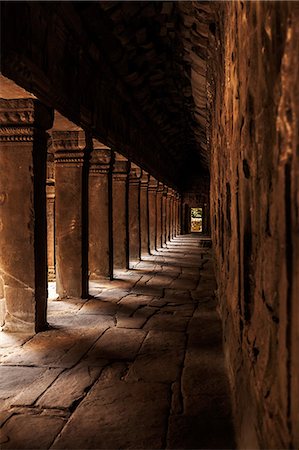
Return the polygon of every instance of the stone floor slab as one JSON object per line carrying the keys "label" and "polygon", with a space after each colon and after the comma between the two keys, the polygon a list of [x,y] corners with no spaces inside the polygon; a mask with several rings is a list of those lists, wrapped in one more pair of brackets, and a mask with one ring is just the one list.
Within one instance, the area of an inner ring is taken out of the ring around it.
{"label": "stone floor slab", "polygon": [[5,424],[1,431],[1,450],[15,450],[19,449],[44,450],[49,448],[56,436],[65,424],[65,419],[60,417],[39,415],[33,415],[21,414],[19,415],[13,415]]}
{"label": "stone floor slab", "polygon": [[169,389],[167,385],[156,383],[131,383],[111,377],[103,378],[98,381],[92,390],[78,408],[69,421],[67,425],[50,449],[126,449],[160,449],[165,446],[166,430],[165,426],[167,422],[169,407]]}
{"label": "stone floor slab", "polygon": [[174,239],[153,255],[147,255],[131,270],[117,272],[115,281],[95,280],[90,283],[91,298],[84,300],[80,299],[50,300],[48,319],[52,329],[33,336],[26,335],[11,337],[6,333],[2,334],[4,343],[0,359],[0,375],[5,382],[0,383],[2,438],[1,449],[99,449],[234,448],[229,391],[222,347],[222,327],[216,310],[215,285],[210,248],[201,248],[201,238],[197,236],[182,236]]}

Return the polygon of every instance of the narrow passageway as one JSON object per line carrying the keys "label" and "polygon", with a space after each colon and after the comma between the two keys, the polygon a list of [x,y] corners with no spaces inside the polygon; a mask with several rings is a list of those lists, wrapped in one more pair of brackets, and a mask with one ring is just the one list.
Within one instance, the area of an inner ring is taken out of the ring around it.
{"label": "narrow passageway", "polygon": [[1,333],[4,351],[1,357],[1,401],[5,408],[1,416],[2,430],[1,449],[33,449],[168,448],[234,448],[228,384],[224,366],[221,323],[216,312],[215,285],[209,240],[196,235],[178,236],[153,255],[145,257],[131,270],[117,273],[117,278],[111,282],[93,282],[90,289],[91,298],[86,301],[79,299],[49,302],[48,315],[51,329],[30,338],[26,335]]}

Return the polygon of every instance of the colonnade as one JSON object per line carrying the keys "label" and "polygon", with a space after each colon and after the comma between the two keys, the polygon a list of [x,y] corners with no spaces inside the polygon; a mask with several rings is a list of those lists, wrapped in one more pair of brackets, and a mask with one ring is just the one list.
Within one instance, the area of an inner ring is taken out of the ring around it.
{"label": "colonnade", "polygon": [[5,311],[4,329],[10,331],[39,331],[47,328],[47,281],[56,279],[56,289],[60,298],[77,297],[88,298],[88,281],[104,278],[113,279],[114,270],[131,268],[140,259],[142,254],[149,254],[164,246],[181,231],[181,199],[180,194],[122,155],[104,145],[82,130],[60,130],[53,128],[53,111],[37,100],[31,99],[0,100],[1,146],[0,154],[1,176],[0,186],[1,220],[0,226],[1,264],[1,286],[5,300]]}

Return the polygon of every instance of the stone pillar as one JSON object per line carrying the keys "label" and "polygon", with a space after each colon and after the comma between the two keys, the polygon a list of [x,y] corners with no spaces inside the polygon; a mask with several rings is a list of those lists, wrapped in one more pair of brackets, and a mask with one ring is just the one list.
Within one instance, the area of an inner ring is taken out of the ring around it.
{"label": "stone pillar", "polygon": [[113,215],[112,219],[113,223],[113,269],[125,269],[129,268],[128,230],[128,176],[130,165],[127,159],[116,152],[113,170],[112,185],[112,192],[113,200],[112,198]]}
{"label": "stone pillar", "polygon": [[170,197],[170,240],[173,239],[174,235],[174,191],[172,188],[170,191],[171,196]]}
{"label": "stone pillar", "polygon": [[47,162],[48,169],[48,173],[46,187],[47,209],[47,248],[48,260],[48,281],[55,281],[56,276],[55,273],[55,192],[54,169],[54,161]]}
{"label": "stone pillar", "polygon": [[141,246],[141,254],[149,254],[149,223],[148,200],[148,194],[149,174],[144,171],[142,173],[140,191],[140,224]]}
{"label": "stone pillar", "polygon": [[47,250],[48,272],[48,281],[55,281],[56,277],[55,272],[55,166],[53,150],[51,140],[50,138],[47,143],[50,144],[50,149],[48,146],[47,161],[47,172],[46,187],[47,209]]}
{"label": "stone pillar", "polygon": [[142,172],[140,168],[136,165],[132,163],[129,176],[129,197],[128,201],[129,209],[128,214],[129,212],[129,262],[136,262],[140,260],[141,252],[140,225],[140,180]]}
{"label": "stone pillar", "polygon": [[162,199],[162,247],[166,247],[167,237],[167,187],[168,186],[164,185]]}
{"label": "stone pillar", "polygon": [[183,233],[182,225],[183,223],[183,217],[182,219],[183,213],[183,203],[181,194],[178,194],[178,235],[184,234]]}
{"label": "stone pillar", "polygon": [[88,195],[87,182],[88,184],[86,141],[84,131],[52,131],[52,140],[55,153],[55,185],[56,189],[55,210],[56,240],[56,290],[60,298],[74,297],[88,298],[88,224],[86,220],[88,215]]}
{"label": "stone pillar", "polygon": [[112,151],[93,138],[93,149],[91,155],[89,173],[89,187],[88,191],[89,199],[89,252],[88,256],[89,274],[89,278],[92,280],[103,278],[113,278],[113,259],[112,236],[112,164]]}
{"label": "stone pillar", "polygon": [[166,205],[166,241],[170,241],[171,237],[170,235],[171,221],[171,202],[172,192],[171,188],[167,188]]}
{"label": "stone pillar", "polygon": [[158,182],[154,177],[150,176],[148,190],[148,200],[149,222],[149,249],[151,254],[154,250],[156,250],[156,223],[157,213],[156,200],[157,194]]}
{"label": "stone pillar", "polygon": [[176,235],[178,236],[180,233],[180,194],[176,193]]}
{"label": "stone pillar", "polygon": [[177,194],[175,190],[173,193],[173,236],[174,238],[177,234]]}
{"label": "stone pillar", "polygon": [[159,182],[158,184],[156,198],[156,249],[162,248],[162,203],[163,191],[164,187],[163,183]]}
{"label": "stone pillar", "polygon": [[4,331],[32,332],[44,330],[47,326],[46,314],[47,306],[47,233],[46,210],[46,185],[47,129],[51,128],[53,121],[53,111],[34,99],[20,99],[8,100],[0,99],[0,174],[0,282],[5,300]]}

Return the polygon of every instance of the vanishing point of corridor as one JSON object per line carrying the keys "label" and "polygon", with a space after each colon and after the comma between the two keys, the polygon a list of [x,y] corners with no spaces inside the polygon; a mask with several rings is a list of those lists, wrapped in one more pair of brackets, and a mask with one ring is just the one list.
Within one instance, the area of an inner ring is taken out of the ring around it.
{"label": "vanishing point of corridor", "polygon": [[1,401],[5,406],[1,418],[2,428],[1,449],[108,449],[207,448],[234,448],[229,395],[223,357],[221,323],[216,311],[215,284],[209,239],[190,234],[175,238],[164,248],[142,259],[132,270],[117,272],[115,281],[90,284],[90,299],[50,300],[48,316],[51,329],[26,339],[25,335],[2,333],[1,338],[4,342],[1,358]]}

